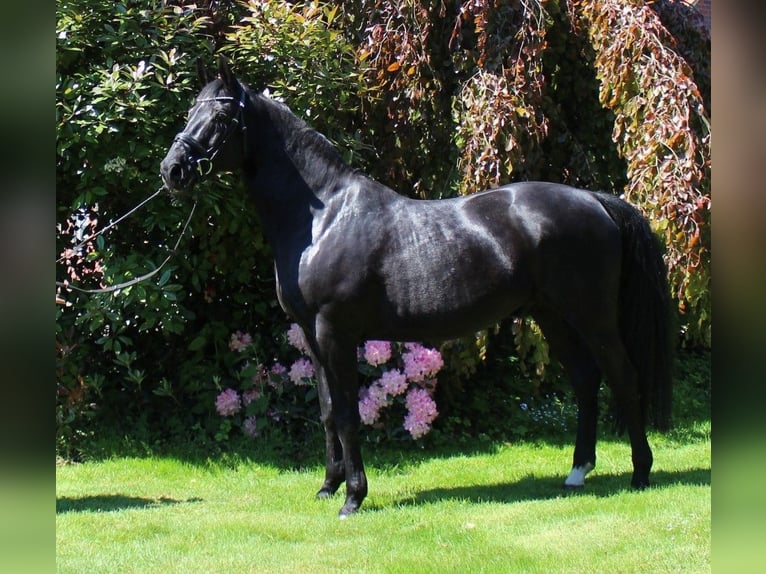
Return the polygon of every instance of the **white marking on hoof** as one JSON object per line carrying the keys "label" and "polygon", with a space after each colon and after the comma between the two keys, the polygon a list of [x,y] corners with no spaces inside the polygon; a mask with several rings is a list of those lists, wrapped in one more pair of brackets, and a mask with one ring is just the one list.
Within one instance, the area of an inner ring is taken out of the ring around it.
{"label": "white marking on hoof", "polygon": [[587,463],[582,466],[573,467],[569,475],[564,482],[564,487],[580,487],[585,485],[585,477],[590,471],[594,469],[594,465],[590,463]]}

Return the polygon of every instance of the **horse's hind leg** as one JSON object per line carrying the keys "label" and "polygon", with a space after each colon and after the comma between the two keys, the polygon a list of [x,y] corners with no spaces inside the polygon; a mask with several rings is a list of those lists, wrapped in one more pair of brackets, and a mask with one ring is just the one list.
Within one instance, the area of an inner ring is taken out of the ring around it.
{"label": "horse's hind leg", "polygon": [[601,378],[601,371],[592,354],[576,331],[562,320],[547,312],[538,312],[533,314],[545,335],[553,356],[560,361],[569,376],[575,392],[578,408],[576,441],[574,451],[572,468],[563,485],[566,489],[584,486],[585,476],[596,466],[596,452],[598,405],[598,394]]}
{"label": "horse's hind leg", "polygon": [[631,484],[634,488],[646,488],[649,484],[649,476],[653,461],[653,456],[647,439],[644,419],[638,387],[637,373],[620,342],[621,353],[605,353],[604,361],[607,380],[614,395],[619,412],[625,423],[631,444],[632,453],[633,473]]}
{"label": "horse's hind leg", "polygon": [[590,344],[605,375],[606,380],[614,396],[619,415],[624,422],[629,436],[632,452],[633,474],[631,484],[634,488],[643,488],[649,485],[649,475],[653,462],[653,456],[646,435],[645,421],[640,397],[637,372],[628,355],[618,329],[615,327],[589,339]]}

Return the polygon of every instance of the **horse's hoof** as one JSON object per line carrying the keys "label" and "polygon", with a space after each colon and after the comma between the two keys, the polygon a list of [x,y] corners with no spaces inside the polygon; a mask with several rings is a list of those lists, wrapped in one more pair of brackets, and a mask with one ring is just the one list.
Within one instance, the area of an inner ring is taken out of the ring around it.
{"label": "horse's hoof", "polygon": [[588,462],[577,466],[573,466],[568,476],[564,481],[563,488],[567,490],[574,490],[581,489],[585,484],[585,479],[588,473],[590,473],[595,467],[595,463]]}
{"label": "horse's hoof", "polygon": [[344,520],[346,519],[357,512],[358,508],[352,508],[350,509],[345,506],[344,505],[339,512],[339,519]]}
{"label": "horse's hoof", "polygon": [[340,481],[336,483],[334,481],[326,480],[322,485],[316,495],[316,498],[321,500],[328,499],[333,497],[337,491],[341,483]]}
{"label": "horse's hoof", "polygon": [[631,480],[631,487],[636,490],[643,490],[650,486],[649,477],[649,470],[640,469],[639,471],[634,471]]}
{"label": "horse's hoof", "polygon": [[360,509],[360,504],[353,501],[346,501],[346,502],[339,512],[339,519],[343,520],[356,513]]}
{"label": "horse's hoof", "polygon": [[577,492],[583,489],[584,489],[584,484],[571,484],[563,483],[562,485],[562,489],[567,492]]}

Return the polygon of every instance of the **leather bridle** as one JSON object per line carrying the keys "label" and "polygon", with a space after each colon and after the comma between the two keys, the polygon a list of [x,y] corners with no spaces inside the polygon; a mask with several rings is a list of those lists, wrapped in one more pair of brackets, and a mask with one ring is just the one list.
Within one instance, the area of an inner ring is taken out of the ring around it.
{"label": "leather bridle", "polygon": [[246,90],[240,85],[240,99],[230,96],[221,96],[209,98],[197,99],[196,103],[231,101],[237,101],[236,112],[231,116],[224,136],[216,141],[214,145],[207,148],[200,143],[195,137],[185,131],[179,132],[174,138],[173,142],[181,143],[190,152],[187,158],[190,163],[197,163],[197,173],[202,177],[211,173],[213,161],[231,135],[239,128],[242,132],[243,152],[246,158],[247,148],[247,129],[244,119],[244,113],[246,101]]}

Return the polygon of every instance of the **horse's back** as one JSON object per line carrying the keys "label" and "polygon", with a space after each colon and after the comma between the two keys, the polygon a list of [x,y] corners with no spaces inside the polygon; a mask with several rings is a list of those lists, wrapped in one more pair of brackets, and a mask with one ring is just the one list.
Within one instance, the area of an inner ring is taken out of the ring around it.
{"label": "horse's back", "polygon": [[509,194],[514,218],[523,226],[528,243],[530,270],[534,285],[534,294],[530,307],[544,307],[571,320],[588,316],[601,316],[609,322],[616,311],[622,261],[622,233],[620,227],[611,217],[600,200],[598,193],[558,184],[526,182],[502,187],[498,191]]}
{"label": "horse's back", "polygon": [[[378,298],[384,309],[381,315],[395,326],[428,325],[452,335],[480,328],[533,304],[538,297],[563,299],[557,291],[571,289],[574,275],[583,271],[587,281],[593,281],[601,270],[608,274],[618,258],[619,231],[592,193],[557,184],[523,182],[455,199],[427,201],[393,199],[387,216],[377,217],[375,224],[386,229],[379,233],[381,247],[369,261],[374,266]],[[591,261],[603,253],[609,261],[600,266]],[[584,283],[578,290],[588,289]]]}
{"label": "horse's back", "polygon": [[[518,259],[530,259],[538,266],[549,267],[548,263],[565,266],[579,264],[599,256],[610,258],[619,255],[620,233],[619,227],[611,217],[599,200],[597,193],[561,184],[542,182],[519,182],[462,198],[461,211],[467,214],[467,218],[506,243]],[[556,257],[555,261],[545,261],[549,257]]]}
{"label": "horse's back", "polygon": [[588,290],[588,284],[615,267],[609,244],[620,241],[618,229],[592,193],[559,184],[522,182],[463,197],[443,200],[412,200],[396,194],[378,184],[367,187],[356,182],[333,213],[328,213],[321,235],[316,236],[304,259],[304,294],[318,305],[325,300],[325,313],[331,313],[341,322],[363,317],[363,331],[369,336],[384,338],[413,338],[439,334],[454,336],[475,330],[534,303],[538,297],[562,301],[569,293]]}
{"label": "horse's back", "polygon": [[597,233],[608,233],[615,230],[616,226],[597,197],[598,193],[562,184],[532,181],[509,184],[486,193],[499,193],[507,196],[506,200],[514,217],[524,222],[529,230],[537,228],[541,232],[554,236],[564,234],[579,234],[590,231]]}

